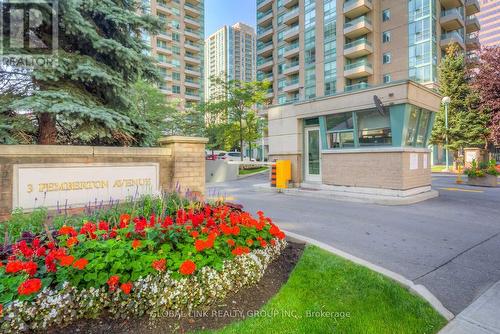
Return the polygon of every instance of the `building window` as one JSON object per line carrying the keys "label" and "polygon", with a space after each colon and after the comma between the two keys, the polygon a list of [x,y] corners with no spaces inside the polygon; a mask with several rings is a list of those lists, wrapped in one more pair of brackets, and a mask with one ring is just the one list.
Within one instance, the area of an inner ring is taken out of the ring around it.
{"label": "building window", "polygon": [[356,118],[358,133],[359,146],[367,146],[390,145],[392,144],[392,137],[389,113],[387,110],[382,114],[376,109],[370,110],[356,113]]}
{"label": "building window", "polygon": [[172,92],[176,94],[180,94],[180,86],[176,85],[173,85],[172,88]]}
{"label": "building window", "polygon": [[181,80],[181,76],[180,73],[176,72],[172,72],[172,78],[175,80],[181,81],[179,80]]}
{"label": "building window", "polygon": [[326,116],[327,138],[328,148],[332,149],[339,148],[353,148],[355,144],[354,141],[354,134],[353,113],[344,113]]}
{"label": "building window", "polygon": [[384,11],[383,9],[382,16],[383,22],[389,21],[390,19],[390,9],[385,9]]}
{"label": "building window", "polygon": [[383,43],[386,43],[391,41],[391,36],[390,31],[385,31],[384,33],[383,31],[382,39]]}
{"label": "building window", "polygon": [[392,79],[390,74],[385,74],[383,77],[383,81],[385,84],[390,83]]}
{"label": "building window", "polygon": [[173,41],[179,42],[180,40],[180,35],[178,33],[172,32],[172,37]]}
{"label": "building window", "polygon": [[387,64],[391,63],[391,53],[389,52],[387,52],[383,54],[383,64]]}

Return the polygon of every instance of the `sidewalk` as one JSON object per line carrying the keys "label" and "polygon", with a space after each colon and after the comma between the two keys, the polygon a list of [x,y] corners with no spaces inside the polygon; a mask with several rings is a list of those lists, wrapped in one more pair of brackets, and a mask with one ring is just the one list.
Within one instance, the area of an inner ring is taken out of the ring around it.
{"label": "sidewalk", "polygon": [[500,334],[500,281],[495,284],[452,320],[439,334]]}

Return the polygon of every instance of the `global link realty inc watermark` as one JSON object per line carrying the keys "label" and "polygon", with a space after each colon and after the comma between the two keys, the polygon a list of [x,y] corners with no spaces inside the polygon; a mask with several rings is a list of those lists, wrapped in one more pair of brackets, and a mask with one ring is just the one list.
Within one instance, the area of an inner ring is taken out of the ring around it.
{"label": "global link realty inc watermark", "polygon": [[0,61],[3,66],[12,67],[24,67],[28,68],[51,67],[56,65],[58,45],[58,0],[0,0],[0,34],[1,38],[0,49]]}
{"label": "global link realty inc watermark", "polygon": [[308,310],[301,312],[294,310],[279,309],[253,310],[227,309],[219,310],[215,309],[211,310],[195,310],[187,312],[176,310],[166,310],[162,315],[163,317],[180,319],[183,318],[236,318],[240,319],[249,317],[266,318],[292,318],[296,319],[309,318],[329,318],[335,321],[351,318],[351,313],[343,311],[333,311],[325,309],[325,307],[321,307],[320,309]]}

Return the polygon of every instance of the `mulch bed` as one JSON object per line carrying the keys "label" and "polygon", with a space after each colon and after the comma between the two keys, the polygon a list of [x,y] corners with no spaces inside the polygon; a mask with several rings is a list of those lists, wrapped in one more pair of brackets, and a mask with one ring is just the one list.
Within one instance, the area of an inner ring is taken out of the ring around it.
{"label": "mulch bed", "polygon": [[52,329],[46,332],[52,334],[99,333],[136,333],[146,334],[187,333],[192,331],[210,329],[220,329],[231,323],[256,314],[268,300],[272,298],[286,282],[291,272],[294,268],[303,252],[305,244],[290,242],[279,258],[269,265],[261,281],[256,285],[243,289],[238,293],[229,296],[219,304],[191,312],[169,312],[163,317],[152,320],[147,317],[134,318],[126,320],[120,320],[104,318],[92,320],[85,319],[65,328]]}

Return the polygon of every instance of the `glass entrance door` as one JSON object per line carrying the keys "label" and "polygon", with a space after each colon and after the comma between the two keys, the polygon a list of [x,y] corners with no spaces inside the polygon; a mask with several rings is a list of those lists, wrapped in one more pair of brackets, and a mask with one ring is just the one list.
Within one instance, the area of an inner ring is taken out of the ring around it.
{"label": "glass entrance door", "polygon": [[321,169],[320,136],[320,132],[319,128],[306,128],[305,131],[306,135],[305,156],[306,157],[305,162],[305,177],[306,181],[321,181]]}

